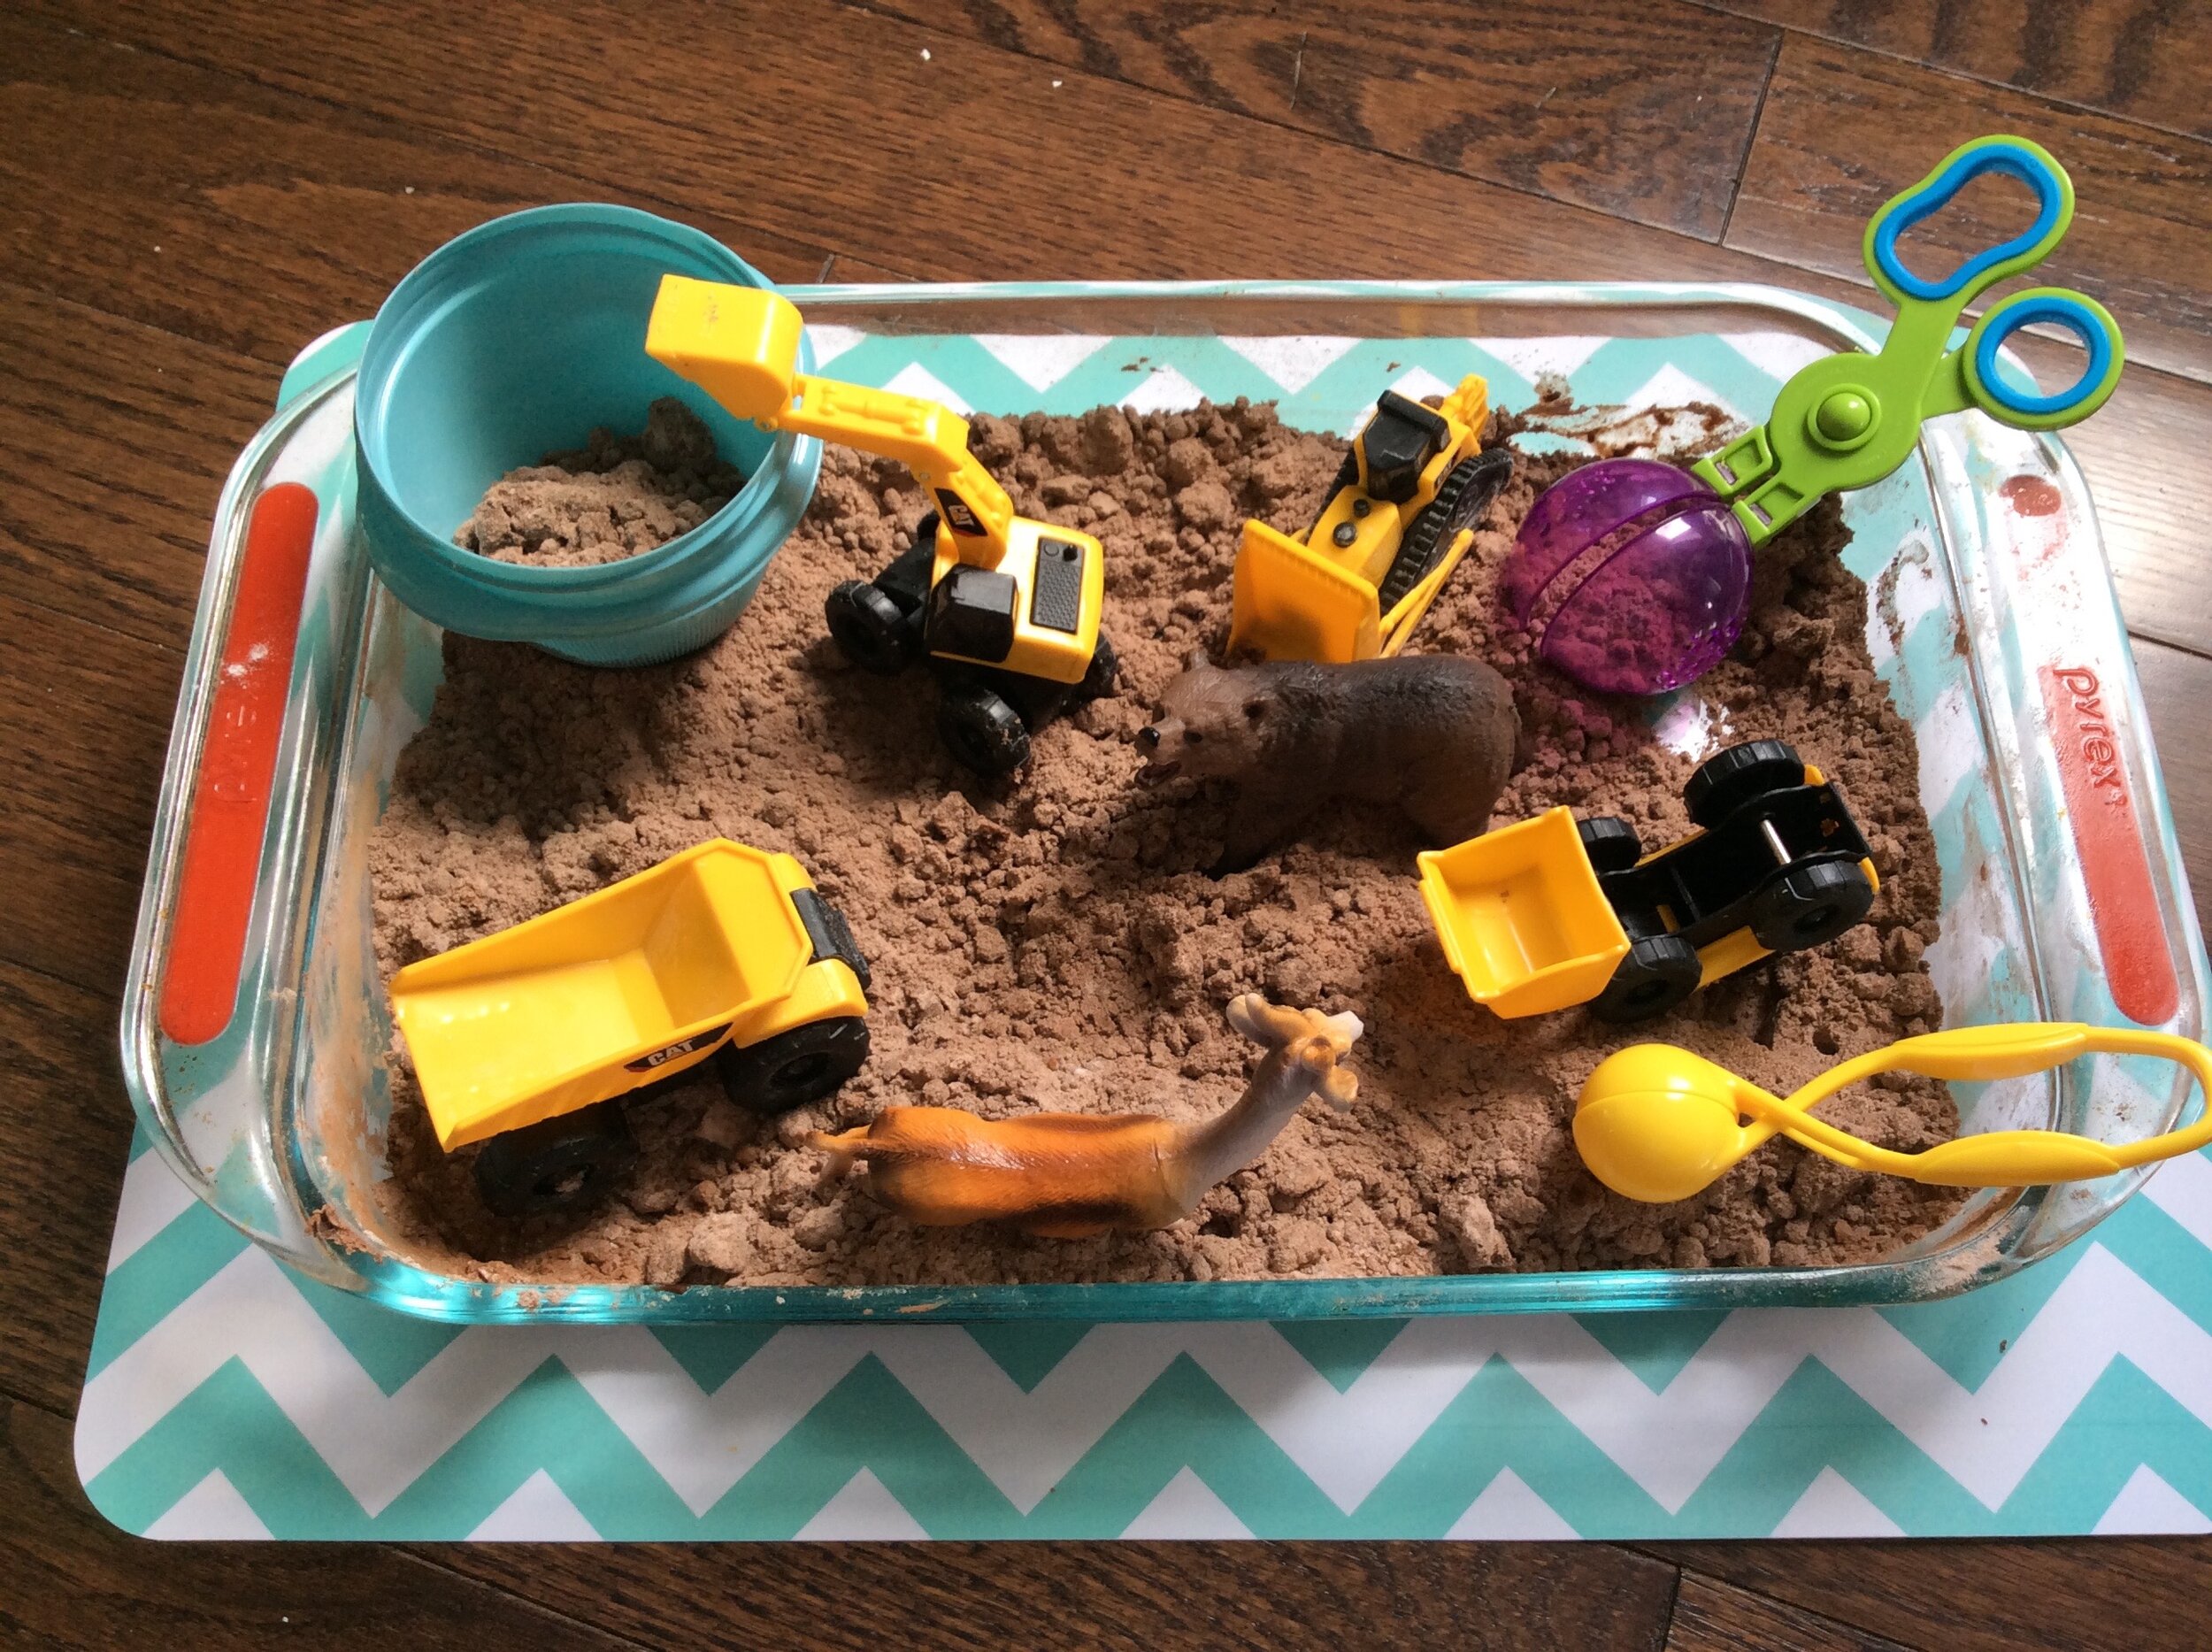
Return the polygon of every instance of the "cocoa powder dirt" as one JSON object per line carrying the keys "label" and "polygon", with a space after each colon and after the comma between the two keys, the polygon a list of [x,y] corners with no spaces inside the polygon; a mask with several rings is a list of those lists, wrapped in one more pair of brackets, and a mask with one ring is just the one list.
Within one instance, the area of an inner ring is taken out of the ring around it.
{"label": "cocoa powder dirt", "polygon": [[456,544],[498,561],[549,567],[579,567],[606,564],[650,550],[697,526],[729,502],[746,480],[735,466],[718,458],[711,432],[696,413],[675,397],[663,397],[650,406],[646,430],[635,436],[618,435],[603,426],[591,430],[585,449],[549,453],[538,465],[517,468],[494,485],[454,536]]}
{"label": "cocoa powder dirt", "polygon": [[[1761,550],[1752,618],[1734,654],[1701,685],[1722,715],[1713,740],[1784,737],[1841,783],[1885,880],[1870,922],[1822,949],[1754,966],[1634,1030],[1607,1028],[1579,1010],[1508,1023],[1473,1004],[1444,964],[1417,891],[1412,829],[1394,811],[1342,807],[1302,844],[1214,882],[1228,789],[1185,780],[1141,789],[1133,738],[1188,649],[1225,641],[1230,567],[1246,513],[1298,534],[1317,513],[1344,446],[1242,403],[1182,413],[974,420],[973,445],[1026,511],[1098,534],[1109,556],[1107,626],[1124,662],[1121,691],[1042,731],[1028,771],[997,788],[958,769],[934,740],[927,675],[887,680],[852,668],[822,634],[822,599],[836,581],[874,574],[902,545],[926,503],[900,467],[831,449],[815,503],[735,629],[700,654],[653,669],[597,672],[517,647],[450,637],[434,714],[404,754],[373,851],[380,967],[390,971],[583,895],[715,834],[796,854],[849,917],[873,965],[871,1062],[836,1098],[779,1120],[756,1120],[700,1081],[634,1108],[642,1160],[626,1195],[581,1220],[508,1223],[488,1216],[472,1192],[468,1153],[438,1150],[396,1037],[390,1219],[428,1264],[496,1279],[862,1284],[1381,1275],[1486,1270],[1833,1264],[1875,1258],[1945,1219],[1957,1199],[1770,1144],[1698,1198],[1655,1208],[1609,1195],[1579,1166],[1568,1128],[1579,1082],[1609,1051],[1652,1037],[1680,1042],[1779,1092],[1843,1057],[1939,1021],[1922,952],[1937,935],[1937,859],[1916,789],[1916,744],[1869,663],[1866,588],[1839,565],[1840,515],[1826,506]],[[1210,1191],[1195,1217],[1164,1231],[1074,1242],[912,1226],[824,1172],[806,1133],[852,1126],[894,1102],[956,1104],[994,1118],[1044,1109],[1209,1114],[1239,1093],[1254,1051],[1223,1020],[1231,996],[1255,988],[1286,1004],[1358,1011],[1370,1030],[1349,1057],[1361,1093],[1346,1113],[1310,1105],[1257,1165]],[[1525,457],[1416,643],[1488,659],[1515,684],[1525,750],[1493,818],[1509,821],[1555,804],[1629,816],[1655,845],[1687,829],[1678,795],[1693,763],[1655,741],[1633,704],[1587,695],[1534,661],[1494,599],[1498,567],[1536,490],[1571,461]],[[1939,1084],[1888,1078],[1823,1110],[1844,1128],[1900,1149],[1949,1136],[1956,1118]]]}

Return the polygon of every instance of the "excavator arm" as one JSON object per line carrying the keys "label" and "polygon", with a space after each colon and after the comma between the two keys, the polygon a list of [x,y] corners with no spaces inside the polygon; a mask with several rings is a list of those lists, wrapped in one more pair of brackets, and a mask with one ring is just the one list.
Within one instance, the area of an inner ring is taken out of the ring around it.
{"label": "excavator arm", "polygon": [[1014,511],[1007,492],[968,451],[966,421],[940,404],[896,393],[804,374],[794,374],[788,406],[772,420],[775,426],[894,458],[905,465],[931,493],[961,563],[995,568],[1005,552]]}
{"label": "excavator arm", "polygon": [[664,277],[648,329],[647,354],[701,387],[729,411],[769,429],[789,430],[896,459],[932,492],[959,562],[992,569],[1003,558],[1015,513],[1009,495],[968,450],[968,423],[941,403],[802,373],[795,366],[803,322],[795,306],[772,291],[703,281],[672,274]]}
{"label": "excavator arm", "polygon": [[969,451],[967,421],[934,402],[797,372],[803,323],[796,307],[773,291],[666,275],[663,278],[648,327],[646,353],[702,388],[732,412],[767,428],[809,434],[903,463],[934,497],[940,526],[933,552],[926,636],[932,655],[1069,686],[1082,682],[1094,663],[1103,601],[1103,550],[1092,535],[1016,515],[1008,493]]}

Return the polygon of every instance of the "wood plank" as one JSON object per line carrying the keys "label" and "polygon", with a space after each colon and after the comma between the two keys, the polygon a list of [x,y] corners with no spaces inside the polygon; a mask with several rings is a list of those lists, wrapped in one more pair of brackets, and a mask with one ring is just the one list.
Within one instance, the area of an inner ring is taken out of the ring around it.
{"label": "wood plank", "polygon": [[[1658,279],[1760,278],[1772,265],[1683,236],[1072,69],[1055,76],[1024,54],[833,0],[676,1],[640,10],[596,1],[507,13],[495,31],[431,0],[299,10],[236,0],[186,0],[163,8],[100,8],[78,0],[32,0],[31,10],[87,33],[365,111],[491,152],[528,158],[602,187],[628,186],[693,211],[742,210],[745,223],[906,273],[945,279],[1336,275],[1555,278],[1606,272]],[[1335,203],[1360,210],[1356,235],[1314,234],[1315,215]],[[727,43],[742,39],[743,94],[734,96]],[[592,75],[575,73],[579,40],[596,54]]]}
{"label": "wood plank", "polygon": [[[950,7],[906,1],[887,9],[946,35],[960,35],[1156,91],[1711,241],[1720,236],[1778,37],[1773,29],[1667,1],[1623,9],[1609,0],[1560,0],[1541,8],[1442,7],[1416,0],[1384,0],[1351,10],[1326,0],[1238,0],[1198,8],[1166,0],[1125,5],[1100,0],[970,0]],[[1345,221],[1333,203],[1317,198],[1309,220],[1286,233],[1327,238]]]}
{"label": "wood plank", "polygon": [[[1862,279],[1861,240],[1867,219],[1905,183],[1920,178],[1956,143],[1989,132],[2012,132],[2043,143],[2066,166],[2075,183],[2078,205],[2069,236],[2036,273],[2045,284],[2076,286],[2101,299],[2119,319],[2133,360],[2212,380],[2212,145],[2185,137],[2146,144],[2139,127],[1795,34],[1785,40],[1726,237],[1727,244],[1850,279]],[[1903,243],[1962,254],[2006,238],[2026,222],[2024,190],[1975,188]]]}
{"label": "wood plank", "polygon": [[457,1547],[423,1551],[442,1566],[515,1587],[558,1611],[638,1638],[717,1648],[803,1643],[812,1648],[958,1652],[979,1647],[1077,1648],[1133,1652],[1183,1645],[1262,1652],[1319,1644],[1383,1648],[1655,1648],[1663,1644],[1675,1574],[1645,1557],[1601,1545],[1222,1542],[1095,1543],[779,1544],[598,1549],[587,1567],[557,1550]]}
{"label": "wood plank", "polygon": [[2212,706],[2212,660],[2138,638],[2133,644],[2135,661],[2160,757],[2181,850],[2200,925],[2207,934],[2212,934],[2212,749],[2205,739],[2206,709]]}
{"label": "wood plank", "polygon": [[1899,1643],[1693,1572],[1684,1572],[1678,1588],[1667,1642],[1668,1652],[1903,1652]]}
{"label": "wood plank", "polygon": [[115,1060],[116,995],[91,992],[12,964],[0,964],[0,1043],[11,1052],[4,1106],[0,1106],[0,1298],[8,1303],[8,1335],[0,1341],[0,1389],[64,1416],[72,1414],[85,1372],[107,1249],[131,1133],[131,1111]]}
{"label": "wood plank", "polygon": [[[327,99],[341,96],[411,130],[435,126],[474,153],[517,145],[557,159],[582,192],[613,176],[695,219],[741,195],[746,224],[726,234],[766,265],[749,238],[772,232],[917,273],[997,278],[1087,273],[1190,278],[1240,273],[1647,277],[1760,280],[1869,302],[1863,270],[1849,260],[1833,280],[1578,211],[1070,70],[1056,92],[1018,52],[955,42],[904,20],[795,6],[810,27],[759,31],[747,40],[764,96],[734,100],[715,90],[716,64],[685,44],[703,15],[682,5],[657,8],[600,31],[611,60],[606,78],[579,81],[565,69],[575,28],[529,17],[495,40],[447,12],[357,11],[331,21],[224,0],[199,0],[198,8],[101,9],[81,19],[85,29],[128,31],[135,52],[99,45],[99,82],[157,107],[202,96],[242,109],[234,138],[207,146],[246,181],[207,186],[230,200],[266,167],[261,146],[311,142]],[[2164,640],[2212,650],[2212,611],[2173,594],[2193,587],[2201,554],[2196,523],[2212,517],[2212,458],[2191,433],[2211,425],[2212,396],[2137,371],[2110,408],[2074,434],[2105,514],[2109,551],[2131,615]],[[312,249],[345,231],[354,196],[304,187],[264,193],[285,207],[283,250],[298,289],[246,330],[266,350],[366,301],[313,265]],[[253,93],[165,79],[170,54],[226,58],[319,102],[275,127]],[[1352,245],[1280,232],[1307,221],[1317,199],[1393,202]],[[221,305],[167,313],[165,324],[211,337],[234,325],[220,311],[264,302],[251,291],[231,300],[230,270],[216,257],[199,282]],[[938,145],[853,146],[879,96],[944,138]],[[439,223],[386,219],[395,269],[426,250]],[[1006,201],[978,200],[973,179],[1026,177],[1018,219]],[[777,87],[804,85],[803,142],[787,132]],[[821,211],[824,157],[836,156],[841,211]],[[1924,168],[1915,155],[1872,191],[1876,202]],[[757,156],[759,167],[733,184],[717,158]],[[1039,148],[1035,136],[1075,127],[1086,143]],[[558,98],[510,98],[501,88],[557,85]],[[834,23],[841,63],[821,62],[818,38]],[[444,65],[488,98],[453,98]],[[662,104],[697,111],[681,126],[652,118]],[[867,83],[868,111],[838,88]],[[660,88],[649,104],[630,95],[641,83]],[[220,242],[227,219],[201,231]]]}
{"label": "wood plank", "polygon": [[118,992],[126,971],[155,805],[181,667],[180,656],[22,600],[12,591],[0,595],[0,772],[10,775],[9,808],[0,811],[0,882],[8,891],[8,923],[0,926],[0,961],[22,964],[95,993]]}
{"label": "wood plank", "polygon": [[373,1546],[207,1543],[153,1546],[118,1533],[92,1509],[76,1482],[68,1422],[30,1406],[0,1401],[0,1639],[12,1645],[89,1650],[173,1645],[213,1652],[295,1646],[390,1648],[392,1652],[479,1652],[485,1647],[527,1646],[549,1652],[602,1652],[640,1644],[584,1626],[391,1548]]}
{"label": "wood plank", "polygon": [[1971,5],[1934,0],[1707,0],[1719,9],[2179,133],[2212,138],[2212,109],[2203,96],[2204,81],[2212,72],[2212,8],[2170,0],[2074,0],[2057,5],[2044,0],[1975,0]]}
{"label": "wood plank", "polygon": [[[434,136],[400,122],[9,13],[0,13],[0,59],[10,65],[0,92],[0,186],[12,207],[0,237],[0,276],[281,366],[304,343],[334,324],[373,314],[389,288],[430,249],[488,218],[557,200],[600,199],[665,211],[667,204],[615,179],[595,181]],[[745,254],[778,281],[815,280],[831,255],[827,247],[724,218],[717,203],[697,203],[686,217]]]}
{"label": "wood plank", "polygon": [[1951,1652],[2017,1652],[2025,1648],[2071,1652],[2088,1648],[2128,1648],[2132,1652],[2200,1652],[2205,1644],[2207,1589],[2212,1587],[2212,1542],[2113,1538],[2091,1541],[1811,1541],[1653,1545],[1647,1551],[1736,1587],[1908,1645]]}
{"label": "wood plank", "polygon": [[279,375],[275,368],[140,322],[126,320],[0,280],[0,567],[13,591],[80,619],[148,643],[181,649],[196,604],[212,518],[224,479],[241,449],[272,411]]}

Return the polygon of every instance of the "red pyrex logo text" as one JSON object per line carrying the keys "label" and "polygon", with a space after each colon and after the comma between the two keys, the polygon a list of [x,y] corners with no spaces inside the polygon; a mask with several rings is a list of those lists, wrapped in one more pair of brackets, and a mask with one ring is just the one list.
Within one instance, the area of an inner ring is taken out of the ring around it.
{"label": "red pyrex logo text", "polygon": [[2086,665],[2045,665],[2039,672],[2053,745],[2109,989],[2118,1010],[2139,1024],[2156,1026],[2170,1020],[2178,1006],[2178,987],[2134,803],[2120,758],[2120,743],[2100,678]]}
{"label": "red pyrex logo text", "polygon": [[2049,680],[2070,694],[2070,718],[2061,733],[2076,745],[2093,788],[2110,791],[2114,801],[2131,811],[2131,801],[2118,767],[2118,755],[2111,739],[2113,731],[2103,711],[2096,673],[2085,667],[2049,667]]}

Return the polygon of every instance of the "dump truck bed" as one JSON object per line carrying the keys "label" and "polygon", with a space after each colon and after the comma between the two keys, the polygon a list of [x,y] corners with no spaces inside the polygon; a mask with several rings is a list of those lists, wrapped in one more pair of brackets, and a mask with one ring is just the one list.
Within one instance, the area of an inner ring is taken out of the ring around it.
{"label": "dump truck bed", "polygon": [[524,924],[402,970],[391,983],[392,1003],[442,1144],[450,1148],[609,1098],[703,1057],[733,1026],[789,995],[812,956],[811,944],[788,892],[810,886],[796,861],[718,839]]}
{"label": "dump truck bed", "polygon": [[1440,850],[1419,855],[1422,894],[1449,964],[1475,1000],[1505,1018],[1545,1013],[1586,1001],[1602,990],[1630,944],[1582,848],[1573,812],[1563,806]]}

